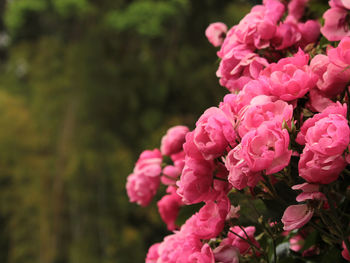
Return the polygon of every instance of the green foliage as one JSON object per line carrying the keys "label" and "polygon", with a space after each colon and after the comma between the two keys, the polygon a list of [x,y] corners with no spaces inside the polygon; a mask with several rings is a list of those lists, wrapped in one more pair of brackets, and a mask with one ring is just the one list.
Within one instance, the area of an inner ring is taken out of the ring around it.
{"label": "green foliage", "polygon": [[89,0],[52,0],[53,5],[57,12],[64,17],[70,16],[78,14],[83,14],[88,11],[91,7],[91,6],[88,1]]}
{"label": "green foliage", "polygon": [[7,24],[7,28],[11,31],[15,31],[22,27],[26,22],[26,18],[28,14],[41,12],[45,10],[48,6],[47,1],[43,0],[14,0],[12,1],[8,1],[7,4],[7,11],[5,14],[5,23]]}
{"label": "green foliage", "polygon": [[119,31],[133,31],[141,35],[150,37],[165,36],[167,33],[166,28],[166,24],[175,20],[175,17],[181,16],[186,11],[188,4],[186,0],[173,0],[169,1],[134,1],[123,10],[114,10],[108,13],[106,17],[106,23],[112,27]]}

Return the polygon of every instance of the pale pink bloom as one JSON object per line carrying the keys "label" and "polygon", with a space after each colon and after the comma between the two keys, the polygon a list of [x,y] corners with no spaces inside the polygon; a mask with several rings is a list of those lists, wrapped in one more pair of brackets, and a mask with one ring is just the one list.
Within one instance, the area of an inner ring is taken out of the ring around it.
{"label": "pale pink bloom", "polygon": [[212,45],[216,47],[220,46],[223,42],[225,38],[225,35],[227,31],[227,27],[224,23],[218,22],[214,23],[213,23],[208,26],[205,32],[205,34],[208,40]]}
{"label": "pale pink bloom", "polygon": [[263,123],[269,121],[273,121],[282,128],[283,121],[285,122],[290,126],[293,113],[293,106],[288,104],[281,100],[276,100],[272,97],[264,95],[260,95],[252,99],[251,103],[240,111],[238,119],[239,126],[238,129],[239,135],[242,137],[248,132],[259,127]]}
{"label": "pale pink bloom", "polygon": [[342,243],[342,247],[343,249],[342,254],[341,252],[343,258],[349,261],[350,261],[350,255],[348,250],[346,246],[344,240]]}
{"label": "pale pink bloom", "polygon": [[222,244],[224,243],[223,241],[220,245],[213,250],[214,255],[216,262],[225,263],[239,263],[239,249],[229,244]]}
{"label": "pale pink bloom", "polygon": [[328,184],[336,180],[341,172],[345,168],[346,164],[344,158],[340,155],[326,156],[315,153],[306,146],[301,154],[300,159],[298,166],[299,170],[299,176],[300,176],[310,183],[323,184]]}
{"label": "pale pink bloom", "polygon": [[260,181],[262,177],[260,172],[252,172],[249,167],[247,163],[242,156],[242,148],[241,144],[230,151],[225,160],[226,167],[229,172],[228,180],[233,187],[240,190],[248,186],[253,187]]}
{"label": "pale pink bloom", "polygon": [[321,29],[321,33],[330,41],[337,41],[341,40],[345,37],[346,37],[350,36],[350,32],[348,23],[347,18],[348,14],[348,10],[347,10],[343,8],[336,7],[332,7],[325,12],[323,16],[325,23],[323,27]]}
{"label": "pale pink bloom", "polygon": [[289,248],[294,251],[296,252],[300,251],[303,247],[305,242],[305,239],[299,234],[297,234],[293,236],[289,239]]}
{"label": "pale pink bloom", "polygon": [[169,156],[173,154],[175,154],[181,151],[182,151],[182,147],[184,142],[185,142],[185,137],[186,135],[189,131],[188,127],[179,125],[180,126],[175,126],[171,128],[167,131],[166,135],[163,136],[161,142],[161,152],[163,155],[167,155]]}
{"label": "pale pink bloom", "polygon": [[181,206],[183,205],[181,198],[176,192],[176,188],[174,187],[168,187],[167,191],[169,194],[162,197],[162,198],[157,204],[159,213],[162,219],[166,224],[169,231],[176,230],[177,226],[175,224],[176,219],[178,215],[180,207]]}
{"label": "pale pink bloom", "polygon": [[158,250],[158,246],[159,248],[160,243],[156,243],[154,244],[149,248],[146,258],[145,263],[157,263],[157,261],[159,257]]}
{"label": "pale pink bloom", "polygon": [[292,151],[288,149],[289,145],[289,135],[287,129],[282,129],[279,125],[272,122],[266,122],[256,129],[251,131],[244,135],[241,142],[242,148],[241,156],[242,156],[251,171],[256,172],[266,170],[266,174],[272,174],[278,172],[289,164]]}
{"label": "pale pink bloom", "polygon": [[298,205],[292,205],[288,207],[287,208],[284,213],[281,220],[284,225],[284,230],[288,231],[301,228],[303,226],[312,218],[314,212],[305,204],[302,204]]}
{"label": "pale pink bloom", "polygon": [[319,191],[319,185],[315,184],[304,183],[304,184],[295,185],[291,188],[294,190],[302,190],[302,194],[301,192],[296,198],[297,203],[298,202],[302,202],[308,200],[322,200],[326,201],[327,200],[324,194]]}
{"label": "pale pink bloom", "polygon": [[255,246],[260,247],[259,243],[256,240],[254,236],[256,230],[254,226],[244,227],[243,226],[244,232],[239,226],[235,226],[230,228],[230,232],[228,233],[228,237],[232,246],[237,248],[242,255],[251,254],[252,254],[252,252],[251,245],[247,242],[243,240],[231,232],[233,232],[245,239],[247,239],[251,241]]}
{"label": "pale pink bloom", "polygon": [[214,194],[216,194],[213,188],[212,189],[214,167],[213,163],[202,159],[198,159],[186,158],[186,163],[179,181],[177,183],[178,188],[177,193],[183,198],[183,202],[187,204],[192,204],[201,202],[207,200],[211,200]]}
{"label": "pale pink bloom", "polygon": [[214,159],[222,155],[226,149],[230,145],[235,146],[236,134],[234,128],[234,123],[226,115],[220,108],[212,107],[207,109],[199,119],[196,124],[196,127],[194,131],[194,143],[205,159],[209,160]]}
{"label": "pale pink bloom", "polygon": [[146,206],[149,204],[156,193],[159,187],[160,179],[160,177],[148,176],[143,173],[134,173],[130,175],[129,175],[127,179],[126,189],[130,202],[135,202],[140,205],[142,206]]}
{"label": "pale pink bloom", "polygon": [[270,86],[270,94],[276,96],[285,101],[291,101],[302,97],[311,89],[315,86],[318,79],[317,75],[313,73],[308,65],[309,55],[304,53],[300,48],[299,52],[292,57],[283,58],[276,63],[271,64],[261,72],[260,77],[262,81],[266,81]]}
{"label": "pale pink bloom", "polygon": [[283,4],[276,0],[266,0],[263,5],[257,5],[252,8],[251,12],[244,17],[236,27],[235,34],[238,40],[242,43],[250,44],[254,44],[256,48],[260,49],[268,47],[270,39],[272,39],[275,33],[276,29],[276,24],[281,18],[283,14],[285,9]]}
{"label": "pale pink bloom", "polygon": [[320,113],[316,114],[311,118],[307,119],[303,124],[297,136],[296,141],[298,143],[302,145],[306,144],[305,137],[305,136],[309,128],[313,127],[317,121],[327,117],[331,114],[339,114],[345,117],[346,119],[347,109],[347,105],[345,104],[342,105],[340,102],[336,102],[336,103],[331,105],[325,109]]}
{"label": "pale pink bloom", "polygon": [[319,120],[315,122],[314,126],[308,129],[305,137],[306,142],[310,150],[317,153],[327,156],[339,155],[343,153],[349,144],[350,129],[349,128],[347,119],[343,116],[338,114],[329,114],[328,116]]}

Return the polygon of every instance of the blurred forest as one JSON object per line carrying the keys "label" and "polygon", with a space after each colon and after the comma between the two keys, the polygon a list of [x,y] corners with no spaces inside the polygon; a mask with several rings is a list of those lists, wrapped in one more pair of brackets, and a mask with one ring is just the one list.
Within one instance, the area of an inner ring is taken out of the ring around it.
{"label": "blurred forest", "polygon": [[241,17],[248,12],[253,1],[235,0],[24,0],[1,0],[0,5],[0,230],[0,263],[142,263],[148,248],[153,242],[159,242],[167,232],[165,225],[161,222],[154,202],[150,209],[145,209],[129,203],[125,191],[125,181],[142,149],[151,149],[159,147],[160,138],[171,125],[186,124],[192,127],[197,117],[209,106],[216,105],[226,91],[218,83],[215,74],[218,65],[215,49],[205,40],[204,31],[210,22],[222,21],[230,26],[238,22]]}

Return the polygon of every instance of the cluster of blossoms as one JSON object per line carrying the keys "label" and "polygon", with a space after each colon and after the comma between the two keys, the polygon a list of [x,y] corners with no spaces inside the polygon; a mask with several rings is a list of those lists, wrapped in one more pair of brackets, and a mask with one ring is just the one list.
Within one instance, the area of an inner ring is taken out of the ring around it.
{"label": "cluster of blossoms", "polygon": [[[146,207],[151,201],[161,184],[166,186],[166,194],[157,203],[160,215],[172,234],[150,248],[145,263],[227,263],[246,262],[254,258],[259,262],[275,262],[282,258],[281,245],[288,242],[288,249],[301,259],[321,255],[325,244],[339,249],[339,254],[349,261],[350,215],[347,166],[350,162],[349,146],[350,135],[348,106],[349,102],[350,64],[350,0],[330,0],[328,10],[323,14],[324,22],[305,18],[309,0],[264,0],[262,5],[255,6],[239,23],[228,30],[224,23],[210,24],[205,33],[210,43],[220,48],[217,54],[221,62],[216,73],[219,81],[229,92],[218,106],[207,109],[198,120],[192,132],[187,126],[176,126],[170,129],[162,139],[160,149],[143,151],[136,163],[133,173],[128,177],[126,187],[130,201]],[[202,207],[185,221],[181,226],[177,226],[177,219],[181,206],[203,203]],[[248,203],[252,205],[257,215],[255,221],[245,227],[239,207]],[[264,203],[264,211],[260,211],[255,206],[257,199]],[[313,244],[304,245],[308,236],[314,237]],[[236,196],[244,196],[248,201],[236,202]],[[321,42],[338,41],[324,46]]]}

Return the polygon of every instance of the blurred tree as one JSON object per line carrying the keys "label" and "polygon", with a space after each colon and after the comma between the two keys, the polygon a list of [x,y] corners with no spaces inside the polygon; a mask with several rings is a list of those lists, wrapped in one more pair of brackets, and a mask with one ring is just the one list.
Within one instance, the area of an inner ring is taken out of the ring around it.
{"label": "blurred tree", "polygon": [[0,163],[0,262],[17,263],[39,262],[44,263],[110,263],[114,262],[128,263],[143,262],[148,246],[160,240],[166,232],[154,205],[146,210],[129,203],[124,189],[126,177],[132,170],[133,163],[142,149],[159,147],[160,138],[170,126],[181,123],[192,125],[204,109],[219,102],[226,91],[218,85],[215,73],[217,67],[215,51],[207,42],[203,34],[208,24],[223,19],[229,25],[237,23],[242,15],[249,11],[250,5],[243,1],[221,0],[133,0],[13,0],[7,2],[4,16],[5,30],[10,37],[10,44],[4,51],[7,55],[0,74],[0,119],[3,129],[0,133],[1,158]]}

